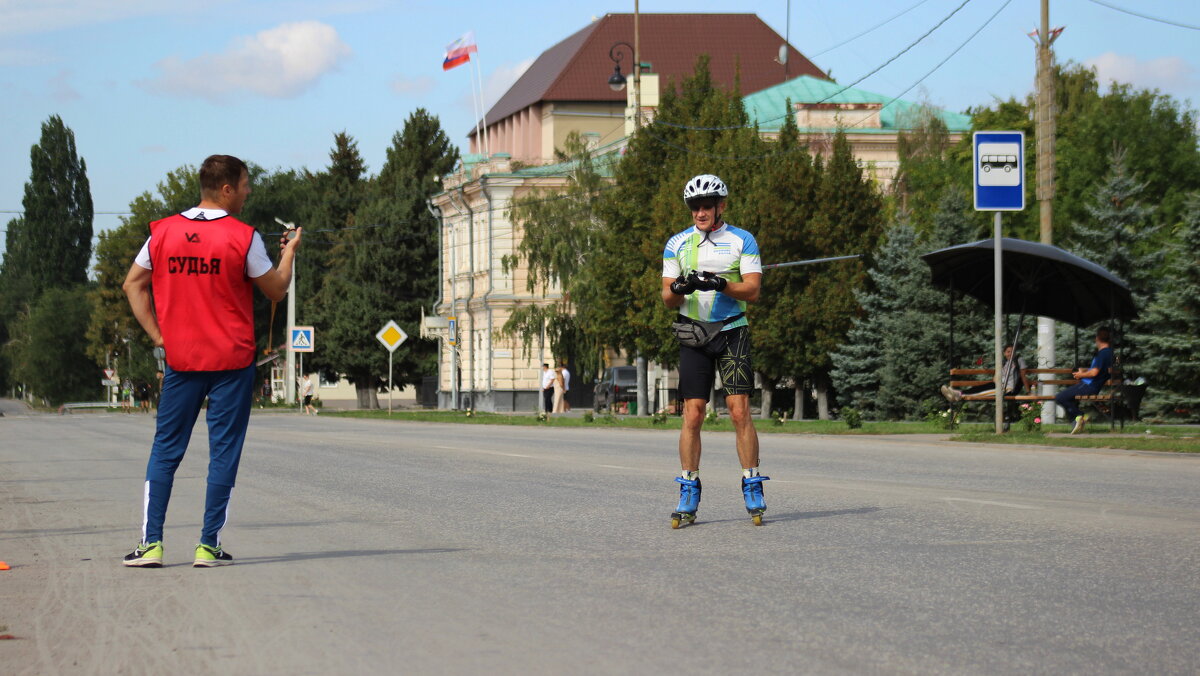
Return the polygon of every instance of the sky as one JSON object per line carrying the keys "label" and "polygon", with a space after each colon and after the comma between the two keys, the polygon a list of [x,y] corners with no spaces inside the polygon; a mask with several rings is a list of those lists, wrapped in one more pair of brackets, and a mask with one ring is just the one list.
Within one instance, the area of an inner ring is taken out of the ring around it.
{"label": "sky", "polygon": [[[136,195],[154,190],[169,171],[216,153],[232,154],[270,169],[324,169],[335,132],[352,134],[371,173],[379,171],[391,139],[419,106],[439,117],[450,137],[464,149],[475,119],[469,67],[441,71],[446,46],[470,30],[475,32],[485,105],[493,104],[540,53],[607,13],[632,13],[633,2],[306,0],[0,0],[0,228],[18,214],[30,172],[29,149],[39,141],[41,123],[56,114],[74,131],[79,155],[86,161],[96,214],[95,231],[113,228]],[[641,0],[640,12],[753,12],[839,82],[849,84],[887,62],[948,16],[941,27],[856,86],[893,97],[919,82],[905,97],[959,112],[1033,91],[1036,49],[1028,33],[1040,25],[1040,0],[966,0],[935,0],[793,0],[718,2],[703,0]],[[1200,28],[1200,3],[1171,0],[1050,0],[1050,26],[1066,26],[1055,46],[1057,59],[1096,66],[1101,78],[1160,90],[1195,109],[1200,99],[1200,31],[1136,17],[1102,5],[1106,4]],[[721,40],[718,34],[694,36],[698,40]]]}

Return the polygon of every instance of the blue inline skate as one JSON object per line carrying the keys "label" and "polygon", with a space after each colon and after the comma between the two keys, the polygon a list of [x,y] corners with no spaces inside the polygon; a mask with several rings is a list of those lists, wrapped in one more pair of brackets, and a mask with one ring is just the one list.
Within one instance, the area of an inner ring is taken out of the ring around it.
{"label": "blue inline skate", "polygon": [[770,479],[769,477],[760,475],[748,478],[742,477],[742,487],[747,511],[751,516],[755,526],[762,526],[763,514],[766,509],[762,482]]}
{"label": "blue inline skate", "polygon": [[671,515],[671,525],[673,529],[678,529],[683,525],[687,525],[694,522],[701,496],[702,485],[699,479],[686,479],[678,476],[675,481],[681,484],[680,493],[680,500],[676,510]]}

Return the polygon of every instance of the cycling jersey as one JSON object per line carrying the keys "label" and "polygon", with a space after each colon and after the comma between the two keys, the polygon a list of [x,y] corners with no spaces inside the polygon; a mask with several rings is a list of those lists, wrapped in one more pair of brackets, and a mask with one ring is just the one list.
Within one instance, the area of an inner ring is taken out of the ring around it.
{"label": "cycling jersey", "polygon": [[[712,272],[730,282],[740,282],[744,274],[762,272],[758,245],[753,234],[724,222],[719,229],[706,233],[692,226],[668,239],[663,255],[663,277],[674,279],[693,270]],[[699,321],[713,322],[721,321],[745,312],[746,303],[716,291],[697,291],[688,295],[679,310],[680,315]],[[725,326],[724,331],[747,325],[747,320],[743,317]]]}

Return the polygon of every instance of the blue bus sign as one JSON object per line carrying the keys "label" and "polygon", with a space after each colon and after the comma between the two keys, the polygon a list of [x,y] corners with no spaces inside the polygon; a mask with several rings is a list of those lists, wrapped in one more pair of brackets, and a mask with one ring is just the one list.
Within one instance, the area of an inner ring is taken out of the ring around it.
{"label": "blue bus sign", "polygon": [[1025,208],[1025,195],[1024,176],[1025,172],[1024,145],[1024,133],[1019,131],[981,131],[973,134],[974,209],[980,211],[1019,211]]}

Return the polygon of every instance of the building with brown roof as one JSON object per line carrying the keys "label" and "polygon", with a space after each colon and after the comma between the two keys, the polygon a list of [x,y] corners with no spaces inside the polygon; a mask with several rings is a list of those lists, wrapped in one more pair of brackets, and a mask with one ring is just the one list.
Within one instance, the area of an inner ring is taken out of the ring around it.
{"label": "building with brown roof", "polygon": [[[634,16],[630,14],[607,14],[543,52],[486,114],[483,144],[473,128],[469,133],[471,153],[508,153],[514,161],[526,164],[548,163],[571,131],[576,131],[594,145],[606,145],[625,136],[627,91],[615,91],[607,84],[617,62],[628,77],[633,71],[633,54],[619,43],[634,44]],[[708,54],[713,81],[726,88],[739,87],[743,96],[803,75],[826,80],[827,76],[796,49],[787,45],[786,65],[778,60],[784,39],[755,14],[724,14],[641,14],[639,29],[640,61],[650,66],[643,69],[644,109],[653,107],[657,83],[678,82],[693,73],[699,56]]]}

